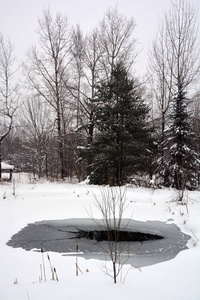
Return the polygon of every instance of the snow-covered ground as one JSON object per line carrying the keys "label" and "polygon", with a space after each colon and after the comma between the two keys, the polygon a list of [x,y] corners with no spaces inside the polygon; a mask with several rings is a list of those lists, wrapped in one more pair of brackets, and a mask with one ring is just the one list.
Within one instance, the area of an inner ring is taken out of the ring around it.
{"label": "snow-covered ground", "polygon": [[18,174],[15,179],[15,184],[8,183],[0,184],[0,295],[0,300],[79,300],[93,299],[98,300],[106,299],[147,300],[200,300],[200,246],[199,242],[200,236],[200,192],[187,192],[187,206],[179,205],[174,201],[176,194],[174,190],[170,189],[157,190],[131,187],[127,188],[126,197],[130,204],[124,215],[125,219],[131,217],[138,221],[157,220],[166,222],[170,219],[181,228],[182,232],[189,234],[191,238],[188,243],[188,250],[181,251],[174,259],[139,269],[125,265],[118,279],[118,283],[113,285],[113,279],[104,273],[100,261],[95,259],[87,260],[81,257],[78,258],[78,264],[82,272],[76,277],[75,256],[65,256],[59,253],[50,252],[49,256],[53,265],[56,269],[59,281],[51,281],[51,272],[45,252],[43,257],[46,271],[46,281],[39,282],[40,270],[42,263],[42,253],[35,251],[26,251],[20,248],[12,248],[6,245],[10,238],[29,223],[45,220],[59,220],[71,218],[88,218],[87,210],[91,208],[95,218],[101,218],[101,213],[96,209],[94,195],[101,197],[100,187],[83,184],[39,182],[34,182]]}

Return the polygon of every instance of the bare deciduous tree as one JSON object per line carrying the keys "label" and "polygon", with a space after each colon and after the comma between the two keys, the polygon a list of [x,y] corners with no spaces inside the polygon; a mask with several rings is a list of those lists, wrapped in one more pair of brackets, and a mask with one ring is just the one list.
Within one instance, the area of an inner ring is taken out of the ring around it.
{"label": "bare deciduous tree", "polygon": [[121,271],[123,266],[128,260],[128,253],[126,256],[124,252],[127,252],[127,246],[124,242],[120,242],[121,238],[122,231],[124,228],[124,224],[122,229],[122,224],[123,216],[124,212],[128,206],[126,198],[126,190],[121,187],[108,187],[101,190],[101,198],[99,199],[95,197],[96,201],[96,205],[102,215],[104,226],[102,229],[106,231],[107,238],[108,242],[108,249],[102,248],[107,253],[111,260],[113,269],[112,276],[106,267],[106,273],[112,277],[113,277],[115,283],[117,282],[117,278]]}
{"label": "bare deciduous tree", "polygon": [[104,71],[106,78],[109,79],[113,70],[114,66],[115,65],[120,62],[124,64],[127,68],[131,67],[138,53],[136,51],[136,41],[132,35],[136,24],[133,18],[127,19],[124,15],[119,13],[117,7],[113,8],[115,9],[110,9],[106,12],[104,17],[100,24],[99,39],[99,43],[101,54],[101,61]]}
{"label": "bare deciduous tree", "polygon": [[85,46],[85,39],[81,30],[79,26],[77,26],[73,31],[72,37],[73,41],[72,51],[73,63],[72,62],[73,70],[72,74],[73,80],[73,88],[74,92],[72,93],[74,96],[76,100],[76,127],[78,128],[81,122],[82,115],[81,114],[81,95],[82,97],[81,91],[83,90],[82,83],[84,75],[84,66]]}
{"label": "bare deciduous tree", "polygon": [[39,19],[39,25],[38,32],[40,49],[38,51],[36,47],[34,47],[28,52],[28,61],[25,67],[25,73],[27,77],[29,85],[37,93],[51,106],[55,113],[55,122],[57,130],[57,136],[58,150],[60,161],[60,174],[62,179],[66,176],[65,155],[65,144],[66,134],[64,125],[66,120],[63,120],[63,117],[67,118],[68,114],[70,114],[68,104],[69,106],[69,98],[67,102],[69,95],[66,87],[68,78],[68,69],[71,59],[70,53],[71,49],[71,33],[69,29],[67,18],[59,13],[55,16],[55,21],[48,10],[43,13],[43,18]]}
{"label": "bare deciduous tree", "polygon": [[197,16],[197,12],[196,8],[192,6],[190,2],[186,0],[177,0],[172,3],[172,7],[170,11],[165,16],[165,29],[167,34],[168,52],[168,56],[166,57],[168,64],[168,68],[171,68],[172,75],[173,81],[173,86],[177,91],[177,84],[183,84],[185,89],[192,83],[193,83],[196,77],[200,70],[200,65],[199,60],[200,50],[198,42]]}
{"label": "bare deciduous tree", "polygon": [[168,54],[168,46],[169,46],[167,42],[166,33],[160,25],[159,27],[157,39],[153,42],[152,51],[150,55],[150,59],[151,87],[156,103],[158,110],[161,115],[161,140],[164,141],[164,135],[166,123],[166,115],[168,114],[170,106],[170,102],[173,94],[172,83],[172,66],[168,66],[167,58]]}
{"label": "bare deciduous tree", "polygon": [[194,82],[197,75],[200,70],[199,59],[199,48],[197,36],[198,33],[196,24],[197,12],[195,8],[186,0],[176,0],[172,2],[172,7],[165,15],[159,26],[156,40],[154,41],[150,55],[150,67],[149,67],[152,78],[152,86],[159,111],[161,115],[162,141],[164,140],[164,135],[166,124],[166,118],[169,113],[170,105],[173,96],[176,92],[179,84],[183,84],[185,91]]}
{"label": "bare deciduous tree", "polygon": [[8,136],[14,125],[13,120],[14,122],[14,115],[18,107],[19,89],[17,85],[13,82],[15,73],[17,69],[15,66],[15,59],[13,53],[13,47],[9,39],[5,40],[1,33],[0,36],[0,179],[1,177],[1,161],[2,159],[1,148],[3,140]]}
{"label": "bare deciduous tree", "polygon": [[95,96],[95,88],[96,86],[102,78],[101,77],[102,68],[100,63],[101,55],[99,41],[99,34],[96,28],[91,34],[87,36],[86,41],[85,59],[85,63],[87,68],[87,73],[85,74],[87,83],[89,88],[88,97],[85,97],[85,102],[84,106],[85,110],[88,120],[87,132],[88,136],[88,144],[92,143],[93,139],[94,129],[94,111],[95,105],[93,102],[93,100]]}
{"label": "bare deciduous tree", "polygon": [[33,171],[35,176],[35,170],[40,178],[44,173],[47,178],[49,173],[48,162],[49,158],[49,154],[53,152],[52,148],[50,152],[50,142],[54,127],[54,124],[50,121],[52,113],[50,107],[49,108],[43,100],[43,102],[37,97],[32,97],[26,102],[22,109],[20,116],[20,123],[23,129],[24,137],[24,146],[28,150],[29,147],[30,159],[32,156]]}

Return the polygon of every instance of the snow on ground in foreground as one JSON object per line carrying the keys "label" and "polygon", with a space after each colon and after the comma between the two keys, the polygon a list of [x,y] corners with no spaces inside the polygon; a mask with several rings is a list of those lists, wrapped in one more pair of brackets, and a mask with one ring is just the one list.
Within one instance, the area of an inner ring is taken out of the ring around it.
{"label": "snow on ground in foreground", "polygon": [[[200,192],[191,192],[187,193],[188,201],[187,208],[174,202],[175,191],[170,189],[156,190],[140,188],[127,188],[126,196],[130,204],[123,217],[130,218],[141,221],[152,220],[166,221],[170,219],[181,228],[184,233],[191,235],[188,245],[189,249],[181,252],[172,260],[139,269],[125,265],[115,286],[112,279],[103,272],[102,262],[93,259],[89,260],[79,257],[78,264],[83,273],[76,277],[75,268],[75,257],[65,256],[61,254],[50,252],[49,255],[52,263],[56,269],[59,281],[52,281],[48,261],[44,253],[47,281],[39,284],[40,268],[42,261],[41,253],[34,251],[26,251],[20,248],[11,248],[6,245],[11,236],[31,222],[46,220],[59,220],[70,218],[88,218],[87,210],[91,208],[95,218],[100,218],[101,214],[95,207],[94,195],[101,197],[100,187],[80,184],[38,182],[32,183],[28,180],[22,180],[18,175],[15,182],[15,195],[13,195],[13,184],[8,183],[0,184],[0,279],[0,300],[80,300],[93,299],[97,300],[108,299],[162,300],[200,300],[200,246],[199,242],[200,236]],[[106,267],[111,267],[110,263]],[[15,280],[19,284],[14,284]]]}

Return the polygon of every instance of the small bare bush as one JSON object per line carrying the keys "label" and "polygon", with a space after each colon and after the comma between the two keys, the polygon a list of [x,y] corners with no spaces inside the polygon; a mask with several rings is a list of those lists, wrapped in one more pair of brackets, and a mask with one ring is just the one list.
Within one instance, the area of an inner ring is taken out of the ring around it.
{"label": "small bare bush", "polygon": [[[95,198],[97,207],[100,211],[104,222],[104,226],[103,230],[106,230],[107,233],[108,249],[102,249],[107,253],[111,260],[112,264],[112,276],[107,267],[106,268],[106,273],[114,278],[114,283],[118,282],[117,281],[117,277],[122,269],[123,265],[127,262],[129,256],[129,252],[127,248],[127,244],[123,242],[120,242],[120,237],[122,225],[123,214],[127,207],[126,192],[125,188],[119,187],[106,187],[101,190],[101,196],[99,200],[96,196]],[[125,229],[123,224],[123,230]],[[128,225],[127,223],[125,227]]]}

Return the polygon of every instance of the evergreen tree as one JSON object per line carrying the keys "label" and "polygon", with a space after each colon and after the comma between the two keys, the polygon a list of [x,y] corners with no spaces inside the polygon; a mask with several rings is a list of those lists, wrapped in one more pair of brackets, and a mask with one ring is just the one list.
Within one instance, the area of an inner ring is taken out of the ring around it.
{"label": "evergreen tree", "polygon": [[161,174],[163,178],[163,182],[165,186],[170,186],[175,188],[179,190],[189,189],[193,189],[197,188],[198,180],[198,175],[197,177],[200,162],[198,159],[198,154],[194,150],[195,140],[195,136],[189,123],[189,115],[187,110],[188,104],[188,100],[186,94],[183,90],[183,84],[179,84],[177,96],[173,100],[173,105],[171,117],[171,123],[169,128],[166,133],[166,139],[164,142],[165,156],[163,162],[161,165]]}
{"label": "evergreen tree", "polygon": [[[111,79],[103,83],[98,87],[97,92],[96,101],[98,105],[95,114],[94,121],[96,134],[93,142],[86,149],[85,154],[90,155],[92,163],[89,167],[90,183],[101,184],[120,185],[126,182],[127,177],[138,171],[144,171],[146,166],[145,162],[147,158],[147,148],[150,137],[150,131],[147,125],[146,118],[148,113],[148,109],[141,97],[139,88],[134,86],[134,80],[128,78],[128,74],[125,68],[122,64],[118,63],[112,72]],[[82,157],[84,151],[81,152]]]}

